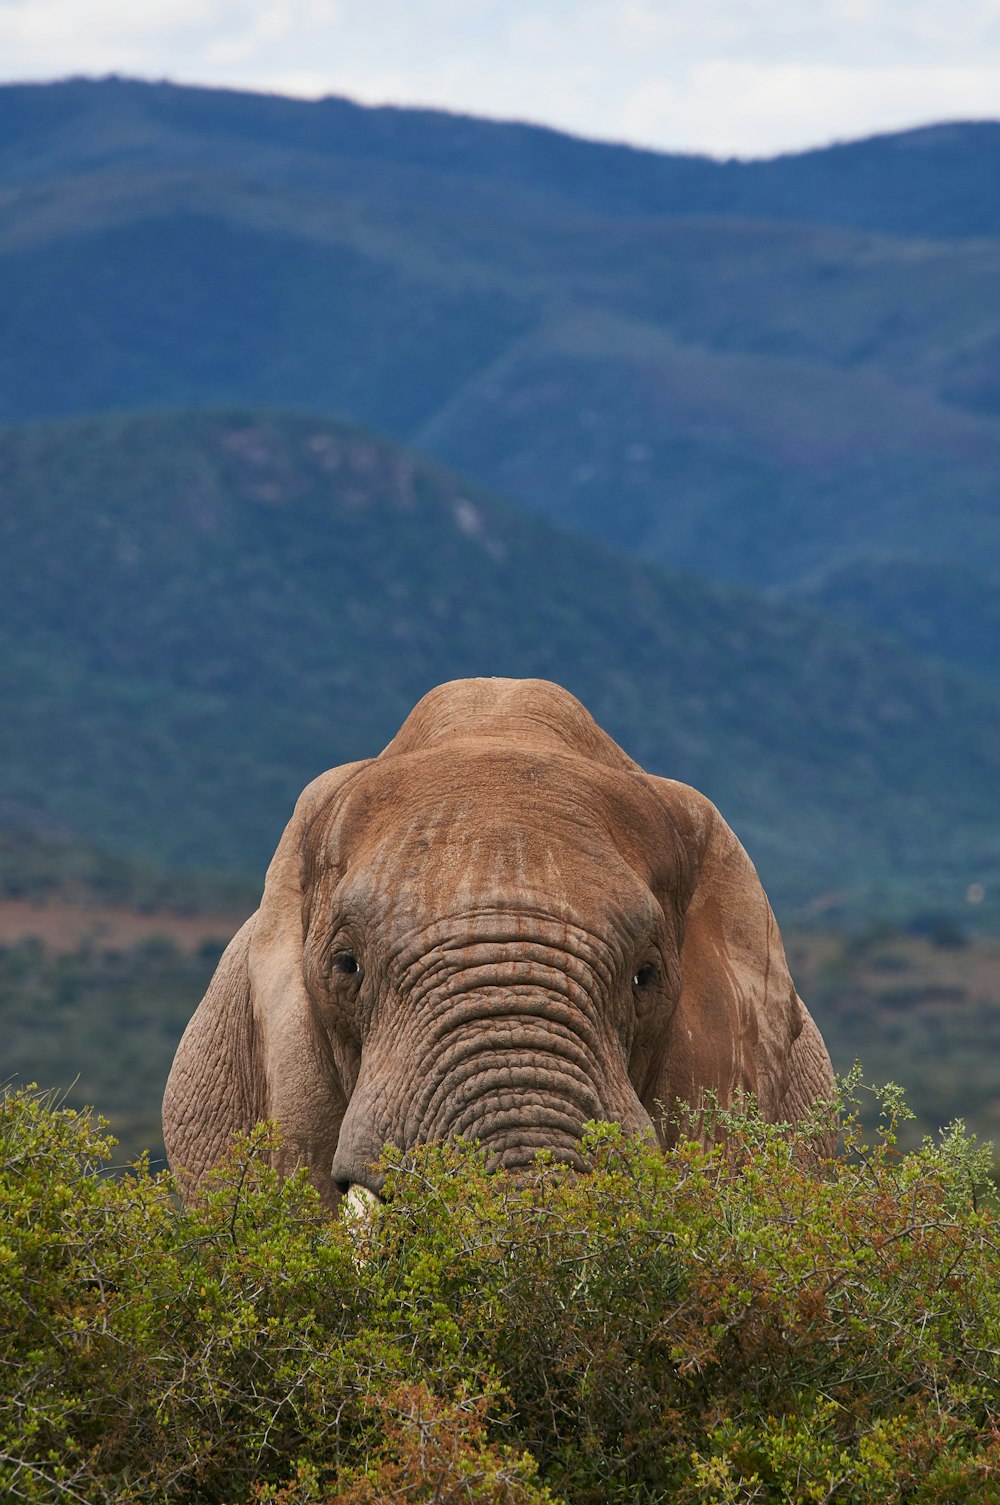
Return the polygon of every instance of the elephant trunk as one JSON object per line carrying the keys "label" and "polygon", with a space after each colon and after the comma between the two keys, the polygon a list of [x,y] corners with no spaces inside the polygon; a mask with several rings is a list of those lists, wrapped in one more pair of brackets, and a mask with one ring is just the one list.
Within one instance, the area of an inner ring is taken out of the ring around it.
{"label": "elephant trunk", "polygon": [[619,1121],[634,1133],[652,1134],[652,1126],[629,1081],[625,1051],[605,1023],[607,1010],[592,1002],[591,994],[563,972],[542,987],[516,979],[500,982],[493,964],[470,979],[464,974],[459,992],[453,978],[418,1000],[395,1039],[369,1042],[341,1130],[332,1175],[341,1192],[356,1183],[378,1192],[381,1180],[372,1167],[387,1143],[404,1150],[421,1143],[461,1139],[479,1141],[493,1170],[524,1171],[542,1149],[579,1168],[579,1142],[583,1125],[592,1118]]}

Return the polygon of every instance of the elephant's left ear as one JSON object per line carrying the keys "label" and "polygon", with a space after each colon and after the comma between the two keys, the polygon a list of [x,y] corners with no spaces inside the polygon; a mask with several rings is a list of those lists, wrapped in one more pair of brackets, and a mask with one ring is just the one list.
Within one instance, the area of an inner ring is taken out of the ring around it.
{"label": "elephant's left ear", "polygon": [[676,908],[681,932],[679,1000],[671,1020],[654,1097],[669,1109],[680,1101],[696,1107],[705,1087],[713,1091],[724,1106],[740,1091],[753,1093],[766,1119],[781,1119],[791,1078],[794,1047],[808,1017],[795,992],[778,927],[756,871],[742,845],[711,802],[691,788],[669,779],[649,778],[668,813],[688,860],[673,889],[660,896],[662,904]]}

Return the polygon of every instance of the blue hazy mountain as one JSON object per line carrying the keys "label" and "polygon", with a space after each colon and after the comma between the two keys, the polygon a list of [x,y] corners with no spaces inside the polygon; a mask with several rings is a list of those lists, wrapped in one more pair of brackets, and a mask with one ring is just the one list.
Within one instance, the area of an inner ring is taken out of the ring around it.
{"label": "blue hazy mountain", "polygon": [[184,411],[33,424],[0,430],[0,676],[6,715],[2,796],[29,823],[179,868],[261,874],[300,787],[324,767],[379,751],[423,692],[436,682],[469,674],[536,675],[564,682],[646,767],[694,783],[716,800],[744,839],[785,916],[833,901],[857,916],[871,904],[899,912],[962,902],[969,883],[999,890],[1000,695],[884,639],[801,606],[765,603],[758,595],[628,557],[527,515],[451,473],[368,432],[320,418],[269,413]]}
{"label": "blue hazy mountain", "polygon": [[[549,130],[428,112],[109,80],[0,88],[0,419],[159,406],[246,403],[340,414],[423,449],[544,516],[655,561],[778,592],[810,589],[818,578],[888,562],[895,572],[940,565],[974,574],[972,593],[983,598],[1000,566],[1000,125],[955,123],[749,164],[653,153],[575,139]],[[909,611],[890,612],[898,590],[882,602],[878,626],[928,648]],[[946,632],[930,647],[978,674],[984,653],[963,656],[961,636]],[[828,607],[858,611],[858,592],[838,591]],[[944,582],[929,618],[946,616],[952,595]]]}

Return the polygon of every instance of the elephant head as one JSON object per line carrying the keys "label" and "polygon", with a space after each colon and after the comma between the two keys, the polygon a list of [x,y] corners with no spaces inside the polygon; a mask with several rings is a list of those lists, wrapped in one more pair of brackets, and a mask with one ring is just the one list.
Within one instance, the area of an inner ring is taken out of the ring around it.
{"label": "elephant head", "polygon": [[833,1087],[827,1052],[790,979],[776,923],[750,860],[711,802],[685,785],[645,774],[565,690],[544,681],[474,679],[441,686],[423,698],[381,756],[324,773],[302,794],[268,871],[261,907],[230,944],[177,1052],[164,1099],[164,1141],[187,1195],[224,1152],[232,1133],[271,1117],[282,1127],[282,1166],[303,1162],[330,1206],[354,1183],[378,1191],[376,1163],[383,1148],[463,1136],[477,1139],[495,1164],[517,1170],[543,1148],[572,1163],[583,1123],[598,1117],[668,1142],[671,1110],[711,1090],[724,1105],[740,1090],[754,1094],[768,1120],[796,1120]]}

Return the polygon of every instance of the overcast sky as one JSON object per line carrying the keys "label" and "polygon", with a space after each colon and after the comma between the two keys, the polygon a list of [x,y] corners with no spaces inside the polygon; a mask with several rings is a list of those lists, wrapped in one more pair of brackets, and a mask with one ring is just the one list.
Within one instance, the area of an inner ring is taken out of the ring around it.
{"label": "overcast sky", "polygon": [[1000,0],[0,0],[0,77],[6,81],[110,73],[276,91],[313,97],[334,93],[373,103],[425,104],[490,116],[545,122],[577,133],[675,150],[706,151],[721,155],[761,155],[947,119],[1000,118]]}

